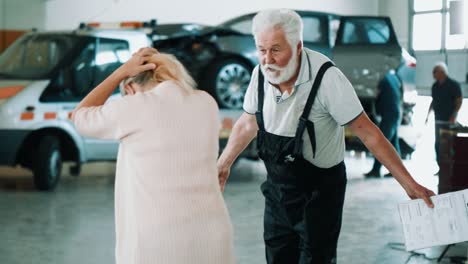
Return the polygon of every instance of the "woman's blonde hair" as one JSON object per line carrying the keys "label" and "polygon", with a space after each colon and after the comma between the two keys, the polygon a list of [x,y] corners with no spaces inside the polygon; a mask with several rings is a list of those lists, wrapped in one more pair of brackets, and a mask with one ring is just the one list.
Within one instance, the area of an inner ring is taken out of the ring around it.
{"label": "woman's blonde hair", "polygon": [[130,82],[134,82],[140,85],[145,85],[149,83],[154,83],[158,84],[162,82],[170,80],[174,81],[181,87],[188,92],[193,91],[196,86],[196,83],[182,64],[176,57],[170,54],[160,53],[155,53],[148,61],[147,63],[152,63],[157,66],[152,70],[146,71],[139,74],[135,76],[128,78],[121,83],[120,89],[122,94],[125,94],[124,85]]}

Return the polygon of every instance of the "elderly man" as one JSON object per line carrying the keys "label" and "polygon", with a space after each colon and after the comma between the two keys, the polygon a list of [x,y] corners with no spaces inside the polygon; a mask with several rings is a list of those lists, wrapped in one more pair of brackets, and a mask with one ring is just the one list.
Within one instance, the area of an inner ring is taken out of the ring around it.
{"label": "elderly man", "polygon": [[302,40],[303,27],[301,18],[294,11],[282,9],[260,11],[253,20],[253,31],[260,63],[253,71],[251,82],[245,96],[244,107],[245,112],[236,123],[225,149],[218,160],[219,180],[222,191],[228,177],[231,165],[245,147],[256,135],[260,156],[265,164],[268,173],[266,182],[262,184],[261,189],[265,197],[264,234],[267,263],[336,263],[336,254],[337,242],[340,231],[346,183],[346,173],[344,161],[345,146],[343,125],[348,125],[372,152],[390,171],[403,187],[410,198],[422,198],[431,206],[430,196],[434,193],[420,185],[414,180],[405,168],[395,150],[378,129],[367,117],[351,85],[342,72],[331,63],[327,57],[303,47]]}
{"label": "elderly man", "polygon": [[455,124],[456,122],[458,112],[462,104],[462,94],[460,84],[448,76],[448,69],[446,64],[442,62],[435,64],[433,71],[433,76],[435,80],[434,84],[432,86],[432,101],[430,105],[426,119],[426,123],[430,113],[434,109],[435,123],[435,144],[436,160],[439,166],[439,155],[440,133],[440,129]]}

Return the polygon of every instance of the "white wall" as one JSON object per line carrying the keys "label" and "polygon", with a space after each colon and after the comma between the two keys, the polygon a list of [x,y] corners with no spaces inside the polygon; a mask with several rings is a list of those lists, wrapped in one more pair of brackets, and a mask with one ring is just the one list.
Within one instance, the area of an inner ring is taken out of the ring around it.
{"label": "white wall", "polygon": [[390,17],[399,41],[402,46],[408,49],[409,35],[409,0],[379,0],[379,15],[388,16]]}
{"label": "white wall", "polygon": [[0,29],[25,30],[35,28],[41,29],[45,28],[45,5],[44,1],[48,0],[0,0]]}
{"label": "white wall", "polygon": [[204,0],[189,1],[185,0],[85,0],[78,1],[67,0],[45,0],[46,11],[45,24],[45,29],[66,29],[75,28],[81,21],[111,21],[134,20],[147,20],[157,18],[159,23],[182,22],[196,22],[206,24],[216,24],[238,15],[266,8],[285,7],[290,8],[332,12],[342,14],[359,14],[376,15],[378,11],[378,1],[372,0],[321,0],[295,0],[291,1],[279,0],[232,0],[226,1]]}

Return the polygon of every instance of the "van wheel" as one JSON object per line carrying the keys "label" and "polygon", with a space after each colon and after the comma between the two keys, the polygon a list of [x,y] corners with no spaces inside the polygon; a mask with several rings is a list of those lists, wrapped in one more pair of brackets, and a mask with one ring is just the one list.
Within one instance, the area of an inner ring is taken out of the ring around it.
{"label": "van wheel", "polygon": [[216,62],[209,70],[207,78],[205,80],[205,86],[210,94],[215,98],[221,108],[232,109],[241,109],[242,107],[245,93],[250,82],[252,68],[250,66],[238,59],[231,58]]}
{"label": "van wheel", "polygon": [[46,191],[53,190],[56,186],[59,180],[62,168],[62,159],[60,149],[60,143],[58,139],[53,136],[48,135],[41,138],[38,147],[34,160],[33,167],[34,179],[34,183],[37,189]]}

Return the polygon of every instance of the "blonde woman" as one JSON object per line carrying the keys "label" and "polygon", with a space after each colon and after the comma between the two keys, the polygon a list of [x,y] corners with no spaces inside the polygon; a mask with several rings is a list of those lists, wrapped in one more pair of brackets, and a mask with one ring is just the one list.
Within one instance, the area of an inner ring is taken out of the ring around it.
{"label": "blonde woman", "polygon": [[[180,62],[170,55],[162,54],[151,48],[144,48],[132,56],[130,60],[115,71],[80,102],[73,114],[73,119],[77,128],[83,135],[105,139],[118,139],[120,143],[117,161],[115,193],[116,243],[116,263],[121,264],[145,263],[172,264],[198,263],[203,264],[230,264],[234,262],[232,227],[218,183],[216,162],[218,153],[218,138],[219,128],[218,109],[214,100],[205,92],[193,89],[194,82]],[[104,103],[121,81],[126,95],[119,99]]]}

